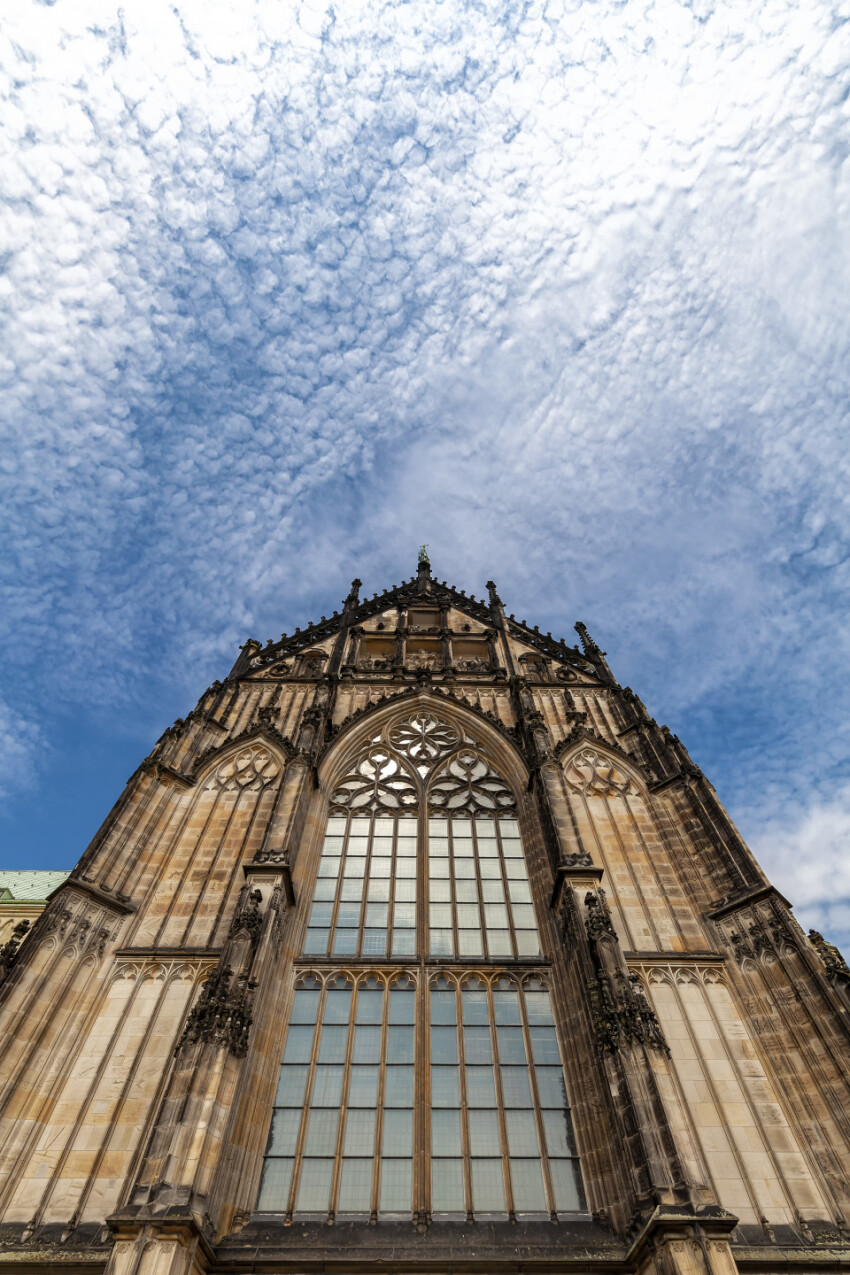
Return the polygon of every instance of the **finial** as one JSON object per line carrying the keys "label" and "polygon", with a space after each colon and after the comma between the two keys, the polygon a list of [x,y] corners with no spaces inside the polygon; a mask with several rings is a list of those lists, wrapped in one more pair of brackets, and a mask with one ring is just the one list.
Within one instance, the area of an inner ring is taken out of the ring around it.
{"label": "finial", "polygon": [[356,604],[359,600],[359,591],[362,585],[362,581],[356,577],[351,583],[351,589],[346,601]]}
{"label": "finial", "polygon": [[430,570],[430,562],[427,553],[427,545],[422,545],[419,552],[417,578],[417,588],[420,595],[430,593],[431,589]]}
{"label": "finial", "polygon": [[489,599],[491,606],[496,606],[501,605],[501,600],[498,594],[494,581],[488,580],[486,583],[486,587],[489,595]]}
{"label": "finial", "polygon": [[584,654],[591,657],[599,654],[599,648],[589,634],[587,628],[583,622],[580,621],[575,623],[574,627],[581,641]]}

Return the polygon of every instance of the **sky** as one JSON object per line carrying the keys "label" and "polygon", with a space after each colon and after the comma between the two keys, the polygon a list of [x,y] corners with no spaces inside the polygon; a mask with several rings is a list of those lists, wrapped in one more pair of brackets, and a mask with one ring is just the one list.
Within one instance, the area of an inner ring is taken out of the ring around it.
{"label": "sky", "polygon": [[71,867],[160,731],[227,670],[248,635],[263,641],[336,609],[356,574],[369,594],[413,575],[418,545],[427,541],[435,575],[480,596],[492,575],[510,611],[572,641],[572,622],[584,619],[620,679],[684,740],[799,919],[850,949],[850,752],[847,625],[850,332],[850,3],[789,0],[291,0],[10,1],[0,31],[0,642],[0,862],[7,867]]}

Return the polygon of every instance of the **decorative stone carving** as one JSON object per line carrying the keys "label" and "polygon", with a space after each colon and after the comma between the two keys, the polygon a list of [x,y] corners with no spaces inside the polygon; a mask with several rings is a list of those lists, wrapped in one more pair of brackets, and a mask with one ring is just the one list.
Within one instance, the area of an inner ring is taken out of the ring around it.
{"label": "decorative stone carving", "polygon": [[257,983],[243,974],[234,977],[230,967],[219,963],[203,986],[197,1001],[190,1013],[180,1039],[175,1049],[175,1054],[186,1045],[197,1043],[210,1043],[225,1046],[234,1057],[241,1058],[247,1053],[252,1016],[249,1002]]}
{"label": "decorative stone carving", "polygon": [[231,755],[223,761],[206,782],[206,789],[218,788],[223,790],[238,791],[243,790],[260,791],[275,781],[280,773],[280,766],[270,752],[259,741],[248,745],[237,753]]}
{"label": "decorative stone carving", "polygon": [[420,670],[437,671],[441,666],[441,658],[437,653],[425,652],[408,652],[405,661],[407,666],[415,670]]}
{"label": "decorative stone carving", "polygon": [[610,937],[614,942],[618,942],[612,921],[609,907],[604,889],[600,886],[596,891],[587,891],[584,902],[587,912],[585,923],[588,940],[597,941],[603,937]]}
{"label": "decorative stone carving", "polygon": [[262,894],[260,890],[244,886],[241,892],[239,902],[230,929],[230,937],[233,938],[241,934],[246,934],[250,939],[252,944],[256,944],[262,925],[263,917],[258,905],[262,902]]}
{"label": "decorative stone carving", "polygon": [[515,809],[516,803],[513,794],[502,779],[479,753],[470,748],[461,750],[447,761],[432,782],[428,796],[429,808],[448,811],[453,813],[490,814],[500,810]]}
{"label": "decorative stone carving", "polygon": [[19,948],[30,927],[30,921],[25,919],[16,924],[9,939],[0,949],[0,984],[4,981],[15,962]]}
{"label": "decorative stone carving", "polygon": [[588,796],[611,797],[625,796],[629,793],[631,785],[630,778],[616,767],[614,763],[605,755],[590,747],[585,747],[571,758],[565,772],[567,782],[573,790]]}
{"label": "decorative stone carving", "polygon": [[596,976],[589,989],[597,1043],[601,1052],[615,1053],[626,1042],[636,1042],[669,1054],[669,1049],[654,1011],[647,998],[639,975],[625,967],[604,890],[600,887],[595,891],[588,891],[585,897],[585,926]]}
{"label": "decorative stone carving", "polygon": [[829,942],[817,931],[812,929],[808,933],[809,940],[818,953],[828,974],[841,976],[850,980],[850,968],[838,948]]}
{"label": "decorative stone carving", "polygon": [[559,867],[570,869],[575,868],[595,867],[590,853],[586,851],[569,853],[563,856],[559,863]]}

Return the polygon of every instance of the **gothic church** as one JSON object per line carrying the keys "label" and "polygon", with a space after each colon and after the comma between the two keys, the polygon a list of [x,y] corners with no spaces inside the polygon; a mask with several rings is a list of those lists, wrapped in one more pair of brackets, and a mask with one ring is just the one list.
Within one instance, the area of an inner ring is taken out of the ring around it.
{"label": "gothic church", "polygon": [[410,1273],[726,1275],[850,1270],[850,971],[835,947],[797,925],[787,901],[771,886],[687,750],[616,677],[582,624],[576,648],[507,614],[492,582],[485,602],[434,579],[424,556],[413,579],[365,600],[355,580],[341,612],[265,646],[248,640],[225,682],[213,684],[144,759],[80,861],[32,924],[21,920],[0,956],[0,1271],[175,1275]]}

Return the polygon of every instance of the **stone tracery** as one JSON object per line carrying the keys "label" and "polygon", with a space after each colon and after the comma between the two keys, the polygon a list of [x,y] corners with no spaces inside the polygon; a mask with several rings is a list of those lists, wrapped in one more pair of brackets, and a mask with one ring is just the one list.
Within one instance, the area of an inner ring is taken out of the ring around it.
{"label": "stone tracery", "polygon": [[587,796],[598,796],[607,797],[626,796],[631,790],[631,781],[628,775],[623,772],[605,755],[590,747],[585,747],[573,756],[567,766],[565,774],[567,782],[571,788]]}
{"label": "stone tracery", "polygon": [[[333,811],[350,810],[365,814],[381,810],[411,809],[423,802],[433,812],[474,815],[513,811],[517,803],[511,789],[493,767],[482,744],[472,738],[460,727],[424,709],[416,710],[385,725],[361,749],[346,774],[333,788],[330,803]],[[407,761],[413,764],[414,770],[408,770]]]}
{"label": "stone tracery", "polygon": [[275,758],[262,744],[254,743],[225,759],[217,768],[207,781],[205,788],[219,788],[225,790],[246,790],[259,791],[273,782],[279,775],[280,767]]}

